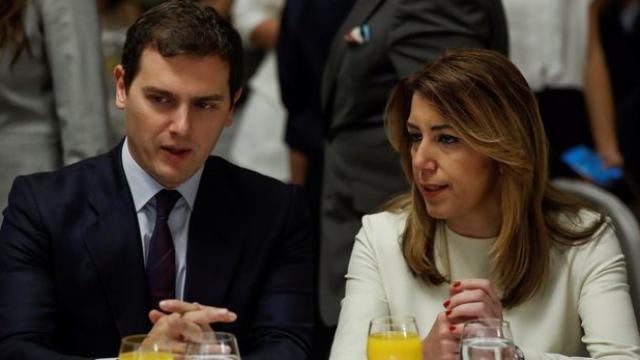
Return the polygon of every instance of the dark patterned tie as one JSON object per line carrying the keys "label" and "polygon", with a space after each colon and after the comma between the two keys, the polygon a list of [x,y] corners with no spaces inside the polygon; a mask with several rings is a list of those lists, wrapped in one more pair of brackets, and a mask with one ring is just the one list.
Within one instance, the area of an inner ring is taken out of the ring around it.
{"label": "dark patterned tie", "polygon": [[156,220],[154,229],[149,244],[149,248],[146,268],[149,284],[150,293],[153,303],[153,308],[157,307],[159,300],[175,298],[175,276],[176,272],[175,261],[175,254],[172,236],[168,224],[169,215],[176,202],[180,198],[180,194],[174,190],[162,190],[155,195],[156,203]]}

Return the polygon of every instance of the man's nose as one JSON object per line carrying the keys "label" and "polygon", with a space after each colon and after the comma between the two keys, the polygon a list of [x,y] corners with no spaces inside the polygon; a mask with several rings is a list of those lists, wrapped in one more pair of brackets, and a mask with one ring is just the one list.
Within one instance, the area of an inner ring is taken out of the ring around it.
{"label": "man's nose", "polygon": [[185,135],[188,133],[190,126],[190,111],[188,106],[182,106],[175,110],[172,120],[171,118],[170,130],[172,133],[180,135]]}

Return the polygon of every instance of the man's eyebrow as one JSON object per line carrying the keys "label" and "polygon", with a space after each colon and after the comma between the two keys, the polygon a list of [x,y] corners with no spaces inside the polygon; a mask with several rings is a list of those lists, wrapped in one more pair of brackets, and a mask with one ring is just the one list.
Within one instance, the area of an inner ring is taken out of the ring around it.
{"label": "man's eyebrow", "polygon": [[159,94],[164,95],[172,95],[172,93],[166,90],[152,86],[144,86],[142,89],[143,92],[148,93],[150,92]]}
{"label": "man's eyebrow", "polygon": [[198,97],[193,98],[192,100],[198,102],[220,102],[224,100],[224,96],[222,95],[217,94],[213,95],[210,95]]}
{"label": "man's eyebrow", "polygon": [[[219,94],[215,94],[211,95],[208,95],[195,97],[190,100],[197,102],[206,102],[210,101],[215,102],[219,102],[224,100],[224,96]],[[165,96],[174,96],[171,92],[163,89],[152,86],[146,86],[142,88],[142,92],[149,93],[153,93]]]}

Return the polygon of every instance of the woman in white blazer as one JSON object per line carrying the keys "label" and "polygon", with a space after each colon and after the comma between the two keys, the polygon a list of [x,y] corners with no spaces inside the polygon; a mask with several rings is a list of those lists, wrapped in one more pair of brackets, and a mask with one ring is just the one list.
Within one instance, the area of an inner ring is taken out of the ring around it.
{"label": "woman in white blazer", "polygon": [[554,188],[548,182],[547,144],[534,96],[519,71],[503,55],[487,50],[457,50],[445,54],[399,84],[393,91],[387,106],[387,127],[390,141],[399,152],[406,176],[412,185],[410,192],[392,201],[385,212],[363,217],[363,226],[356,238],[347,275],[346,291],[330,359],[365,359],[369,320],[383,315],[410,315],[416,317],[425,359],[458,359],[462,326],[467,319],[500,318],[510,321],[516,342],[527,359],[578,357],[636,359],[640,358],[640,339],[626,280],[625,261],[608,219]]}

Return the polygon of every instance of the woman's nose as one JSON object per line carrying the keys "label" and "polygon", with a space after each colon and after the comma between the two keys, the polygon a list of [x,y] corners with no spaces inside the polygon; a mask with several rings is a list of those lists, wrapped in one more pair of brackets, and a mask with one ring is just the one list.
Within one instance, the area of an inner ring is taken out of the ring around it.
{"label": "woman's nose", "polygon": [[413,165],[415,168],[420,170],[421,174],[423,173],[427,174],[428,173],[435,172],[437,169],[437,163],[435,153],[429,144],[423,142],[418,146],[413,155]]}

